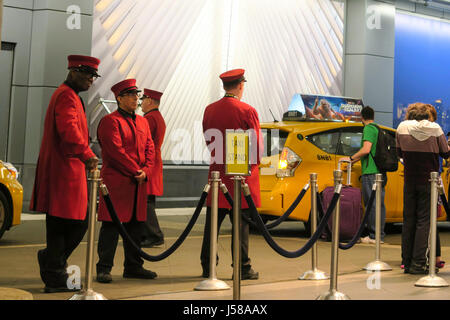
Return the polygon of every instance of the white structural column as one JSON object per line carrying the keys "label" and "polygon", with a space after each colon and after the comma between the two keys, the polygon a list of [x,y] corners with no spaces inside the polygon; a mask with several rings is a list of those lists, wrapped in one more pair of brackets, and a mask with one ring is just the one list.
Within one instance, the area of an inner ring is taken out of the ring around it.
{"label": "white structural column", "polygon": [[375,121],[385,125],[392,126],[394,78],[395,19],[395,5],[372,0],[348,0],[346,8],[345,54],[344,95],[351,97],[362,97],[365,105],[369,105],[376,110]]}

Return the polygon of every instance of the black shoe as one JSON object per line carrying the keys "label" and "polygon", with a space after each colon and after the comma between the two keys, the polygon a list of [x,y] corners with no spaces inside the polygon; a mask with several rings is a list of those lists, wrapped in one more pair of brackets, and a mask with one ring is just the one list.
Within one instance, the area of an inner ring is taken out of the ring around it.
{"label": "black shoe", "polygon": [[259,273],[254,271],[254,270],[250,268],[250,269],[244,272],[243,270],[241,274],[241,279],[244,280],[255,280],[259,279]]}
{"label": "black shoe", "polygon": [[204,278],[209,278],[209,270],[207,270],[203,269],[202,276]]}
{"label": "black shoe", "polygon": [[[405,273],[414,274],[429,274],[429,266],[413,265],[412,266],[408,268],[408,272],[406,272],[407,269],[405,268]],[[435,266],[435,273],[437,273],[439,272],[439,268],[436,268]]]}
{"label": "black shoe", "polygon": [[52,283],[50,284],[46,284],[44,290],[45,293],[49,293],[68,292],[77,292],[83,289],[83,285],[80,285],[80,288],[76,288],[70,289],[68,288],[66,283]]}
{"label": "black shoe", "polygon": [[145,248],[160,247],[164,244],[164,240],[163,239],[159,240],[152,240],[146,239],[141,242],[141,247]]}
{"label": "black shoe", "polygon": [[102,283],[108,283],[112,282],[112,277],[110,273],[108,272],[100,272],[98,273],[96,278],[97,282]]}
{"label": "black shoe", "polygon": [[66,285],[50,286],[46,285],[44,289],[44,292],[47,293],[55,293],[72,292],[76,292],[80,291],[83,287],[82,284],[78,290],[77,288],[69,289]]}
{"label": "black shoe", "polygon": [[[255,280],[259,279],[259,273],[254,271],[253,269],[248,269],[250,270],[242,271],[241,272],[241,280]],[[232,276],[232,279],[234,279],[234,273]]]}
{"label": "black shoe", "polygon": [[139,268],[141,269],[129,270],[124,270],[123,277],[126,278],[148,279],[153,279],[157,277],[157,274],[154,272],[150,270],[147,270],[143,268]]}

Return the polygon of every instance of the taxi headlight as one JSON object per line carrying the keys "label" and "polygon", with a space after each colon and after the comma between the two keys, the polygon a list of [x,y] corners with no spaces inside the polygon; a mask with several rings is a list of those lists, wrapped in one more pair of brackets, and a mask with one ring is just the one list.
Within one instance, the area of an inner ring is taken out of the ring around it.
{"label": "taxi headlight", "polygon": [[289,177],[294,176],[295,171],[301,162],[303,160],[296,153],[289,148],[288,147],[284,147],[281,153],[278,165],[277,174],[276,172],[277,177]]}
{"label": "taxi headlight", "polygon": [[19,175],[19,173],[17,169],[10,163],[6,162],[3,162],[3,164],[5,167],[11,174],[15,179],[18,179]]}

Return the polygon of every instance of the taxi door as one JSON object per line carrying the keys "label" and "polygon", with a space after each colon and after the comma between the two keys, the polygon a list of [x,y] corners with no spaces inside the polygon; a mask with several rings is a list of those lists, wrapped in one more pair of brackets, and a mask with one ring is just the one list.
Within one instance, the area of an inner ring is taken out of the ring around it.
{"label": "taxi door", "polygon": [[[388,180],[385,191],[386,222],[394,222],[401,221],[402,217],[402,210],[398,210],[403,206],[402,196],[399,200],[399,188],[403,186],[402,178],[399,176],[398,171],[392,173],[388,173]],[[364,126],[353,126],[342,128],[337,153],[336,161],[345,156],[347,157],[353,155],[360,150]],[[361,189],[361,178],[362,174],[361,161],[358,161],[353,164],[351,174],[351,186]],[[344,172],[343,176],[345,184],[347,180],[346,169],[346,163],[341,168]]]}
{"label": "taxi door", "polygon": [[[344,157],[348,157],[353,155],[360,150],[363,130],[363,126],[353,126],[351,127],[345,127],[340,130],[340,135],[339,142],[336,154],[337,154],[335,168],[338,168],[338,163],[340,159]],[[361,162],[359,161],[352,165],[351,176],[351,185],[357,188],[361,188]],[[347,173],[347,164],[342,164],[341,169],[343,172],[343,181],[346,185],[348,180]]]}

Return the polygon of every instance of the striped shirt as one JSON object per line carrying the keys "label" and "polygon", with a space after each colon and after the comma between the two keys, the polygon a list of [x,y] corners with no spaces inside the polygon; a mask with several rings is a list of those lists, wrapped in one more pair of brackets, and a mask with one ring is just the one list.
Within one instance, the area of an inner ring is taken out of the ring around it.
{"label": "striped shirt", "polygon": [[396,137],[396,141],[399,157],[403,159],[405,173],[404,177],[405,183],[424,184],[429,184],[430,172],[439,172],[439,157],[448,158],[450,154],[448,143],[443,131],[438,124],[427,120],[418,121],[414,120],[407,120],[400,123],[397,129]]}

